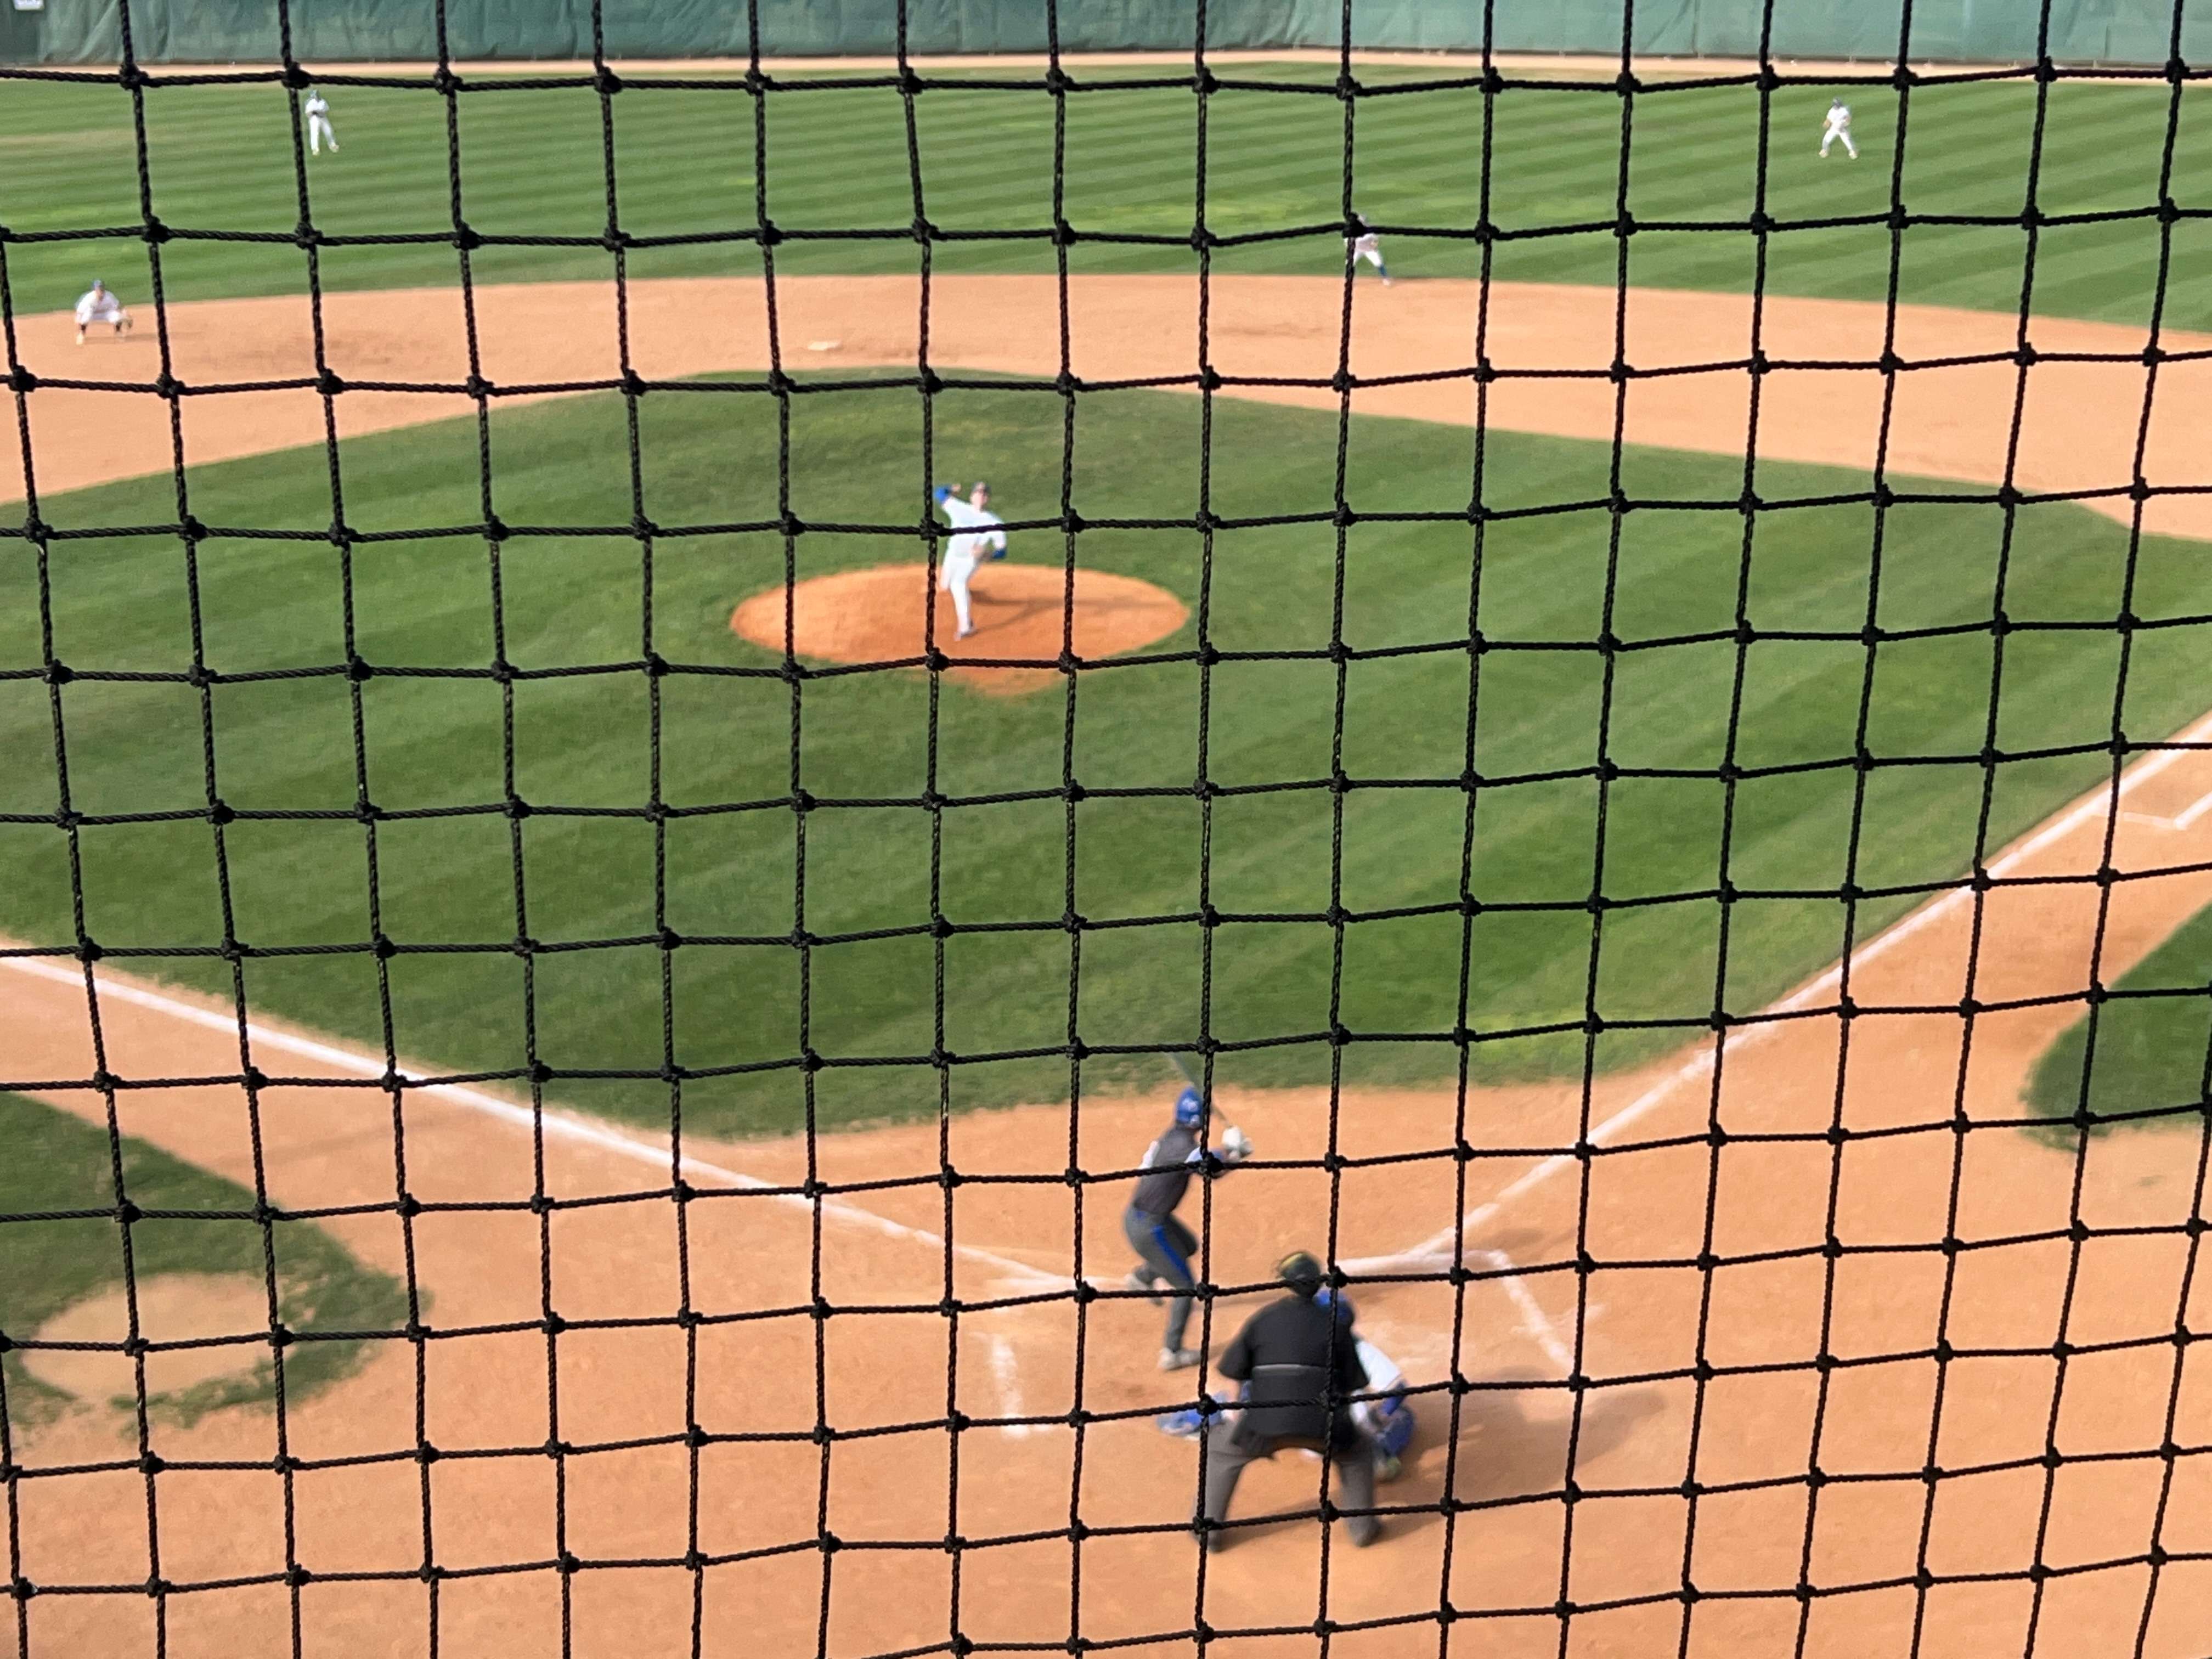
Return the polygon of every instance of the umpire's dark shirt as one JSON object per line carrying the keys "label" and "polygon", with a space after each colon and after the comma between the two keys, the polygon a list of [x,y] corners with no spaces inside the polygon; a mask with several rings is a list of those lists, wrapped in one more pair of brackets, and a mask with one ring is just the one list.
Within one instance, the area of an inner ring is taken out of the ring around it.
{"label": "umpire's dark shirt", "polygon": [[1352,1443],[1357,1434],[1349,1410],[1348,1399],[1365,1388],[1368,1379],[1348,1327],[1311,1298],[1291,1295],[1253,1314],[1221,1357],[1217,1368],[1224,1376],[1248,1383],[1245,1409],[1238,1414],[1232,1437],[1239,1447],[1263,1450],[1284,1441],[1329,1442],[1340,1448]]}
{"label": "umpire's dark shirt", "polygon": [[1139,1178],[1131,1202],[1134,1208],[1155,1218],[1171,1215],[1182,1200],[1194,1171],[1199,1141],[1196,1130],[1179,1125],[1171,1125],[1148,1149],[1143,1164],[1145,1173]]}

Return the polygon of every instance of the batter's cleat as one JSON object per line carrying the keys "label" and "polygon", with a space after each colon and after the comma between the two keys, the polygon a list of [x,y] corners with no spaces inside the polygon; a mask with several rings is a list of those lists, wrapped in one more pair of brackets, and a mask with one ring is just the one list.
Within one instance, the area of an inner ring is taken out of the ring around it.
{"label": "batter's cleat", "polygon": [[1158,1363],[1158,1369],[1165,1373],[1198,1366],[1201,1357],[1198,1352],[1186,1348],[1162,1348]]}
{"label": "batter's cleat", "polygon": [[1363,1548],[1371,1546],[1379,1540],[1382,1528],[1380,1522],[1370,1515],[1348,1517],[1346,1522],[1346,1534],[1353,1547]]}
{"label": "batter's cleat", "polygon": [[972,635],[976,630],[972,627],[957,629],[955,637],[956,641],[963,640]]}
{"label": "batter's cleat", "polygon": [[1127,1277],[1127,1283],[1129,1289],[1144,1296],[1149,1304],[1155,1307],[1163,1306],[1164,1298],[1158,1291],[1152,1275],[1143,1269],[1133,1269]]}

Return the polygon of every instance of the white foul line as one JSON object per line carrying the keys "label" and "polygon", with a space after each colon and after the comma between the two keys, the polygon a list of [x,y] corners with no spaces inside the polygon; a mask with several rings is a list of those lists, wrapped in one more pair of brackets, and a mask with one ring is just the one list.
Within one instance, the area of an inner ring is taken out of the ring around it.
{"label": "white foul line", "polygon": [[[1473,1230],[1493,1219],[1521,1195],[1577,1162],[1571,1153],[1562,1153],[1540,1160],[1487,1201],[1407,1251],[1340,1262],[1344,1271],[1355,1274],[1384,1274],[1448,1267],[1455,1257],[1452,1247]],[[2124,770],[2117,787],[2106,783],[2080,798],[2069,810],[1987,866],[1989,875],[2001,877],[2154,778],[2193,750],[2166,747]],[[1656,1108],[1683,1085],[1711,1074],[1722,1051],[1768,1040],[1785,1022],[1771,1018],[1730,1030],[1719,1044],[1699,1052],[1589,1132],[1590,1143],[1602,1146]],[[1891,950],[1972,896],[1970,887],[1951,887],[1854,951],[1851,963],[1863,966]],[[1840,984],[1844,965],[1839,962],[1768,1010],[1770,1016],[1791,1013],[1825,996]],[[2212,714],[2206,714],[2171,740],[2174,744],[2197,744],[2212,737]],[[2206,804],[2202,800],[2189,810],[2193,814]]]}
{"label": "white foul line", "polygon": [[[526,1131],[542,1126],[546,1137],[590,1146],[667,1173],[671,1164],[670,1145],[630,1135],[580,1115],[550,1107],[539,1112],[459,1085],[417,1083],[404,1070],[398,1074],[413,1092],[428,1095]],[[286,1052],[356,1076],[380,1079],[386,1073],[383,1063],[343,1048],[250,1022],[244,1027],[250,1044]],[[947,1242],[931,1231],[906,1226],[861,1207],[828,1199],[816,1200],[787,1190],[773,1193],[773,1200],[810,1212],[817,1205],[823,1218],[945,1252]],[[214,1012],[179,999],[95,974],[94,983],[100,995],[234,1036],[239,1030],[236,1017]],[[951,1254],[1010,1278],[1062,1287],[1071,1280],[994,1253],[957,1243],[950,1246]],[[735,1190],[763,1191],[776,1184],[686,1154],[680,1162],[681,1173]],[[34,958],[0,957],[0,965],[51,981],[82,987],[83,970]]]}

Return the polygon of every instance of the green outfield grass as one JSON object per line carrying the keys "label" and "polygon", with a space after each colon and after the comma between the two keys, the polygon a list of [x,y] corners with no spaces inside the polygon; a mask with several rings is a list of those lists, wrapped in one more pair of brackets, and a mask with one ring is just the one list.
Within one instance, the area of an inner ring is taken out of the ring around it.
{"label": "green outfield grass", "polygon": [[[902,99],[885,88],[794,91],[769,99],[765,155],[756,149],[752,102],[735,84],[725,88],[624,91],[612,100],[621,224],[637,237],[727,232],[755,226],[755,179],[765,177],[769,217],[786,230],[889,229],[888,240],[787,241],[776,254],[782,271],[912,271],[914,193]],[[266,86],[156,88],[145,99],[153,211],[170,227],[291,234],[301,216],[286,92]],[[608,219],[600,100],[588,89],[475,92],[459,100],[461,211],[484,233],[599,237]],[[20,234],[142,225],[130,99],[113,87],[12,82],[0,104],[0,223]],[[1205,165],[1209,228],[1232,237],[1340,219],[1345,167],[1345,110],[1334,97],[1231,89],[1211,98]],[[915,100],[923,209],[948,232],[1048,228],[1053,208],[1053,100],[1043,92],[939,88]],[[1065,214],[1079,231],[1188,237],[1194,222],[1197,99],[1187,91],[1125,88],[1067,100]],[[450,234],[453,221],[445,101],[434,90],[337,88],[330,92],[343,152],[308,164],[313,222],[326,234]],[[1622,103],[1608,89],[1510,91],[1496,100],[1491,218],[1511,231],[1612,221],[1620,181]],[[1481,213],[1482,95],[1457,88],[1362,99],[1355,111],[1355,199],[1376,222],[1471,230]],[[1634,102],[1627,205],[1643,223],[1747,218],[1754,205],[1760,97],[1753,88],[1658,90]],[[2019,215],[2024,204],[2037,92],[2027,82],[1926,87],[1911,95],[1902,199],[1915,214]],[[2050,89],[2037,202],[2051,215],[2154,206],[2169,100],[2162,87],[2063,82]],[[1887,213],[1898,121],[1893,91],[1850,88],[1863,160],[1815,156],[1827,88],[1789,88],[1773,97],[1767,210],[1785,222]],[[2139,324],[2148,316],[2158,266],[2158,228],[2146,220],[2046,228],[2036,254],[2035,305],[2047,313]],[[1899,289],[1905,300],[2011,311],[2020,305],[2026,238],[2020,229],[1925,225],[1904,236]],[[1772,238],[1767,283],[1778,293],[1881,300],[1889,284],[1891,234],[1871,226],[1790,231]],[[137,304],[150,293],[146,248],[125,240],[18,244],[6,250],[18,310],[64,307],[97,275]],[[163,253],[168,294],[180,298],[305,290],[305,258],[295,246],[175,241]],[[1746,232],[1650,231],[1631,240],[1630,279],[1650,286],[1742,290],[1753,282],[1754,239]],[[1613,283],[1618,245],[1606,229],[1500,244],[1495,274],[1508,280]],[[324,280],[340,288],[452,283],[459,268],[449,244],[330,250]],[[2189,220],[2176,227],[2166,323],[2212,328],[2212,230]],[[490,249],[475,256],[479,281],[605,277],[613,262],[601,249]],[[1341,270],[1341,243],[1324,234],[1220,250],[1217,271],[1326,273]],[[760,251],[748,241],[638,250],[635,275],[760,274]],[[1050,271],[1052,250],[1036,238],[940,244],[939,271]],[[1078,243],[1069,262],[1077,273],[1194,270],[1189,247]],[[1418,277],[1478,274],[1474,242],[1395,234],[1388,249],[1395,270]],[[2212,155],[2203,94],[2192,91],[2181,114],[2173,195],[2192,209]],[[1446,71],[1364,68],[1367,84],[1403,87]],[[1329,71],[1302,64],[1237,74],[1310,84]]]}
{"label": "green outfield grass", "polygon": [[[665,923],[680,934],[786,938],[795,919],[793,778],[817,798],[912,801],[930,781],[927,682],[903,670],[808,684],[678,672],[663,682],[658,756],[664,799],[680,806],[769,805],[677,818],[666,829]],[[1609,515],[1589,508],[1500,522],[1483,545],[1480,629],[1503,648],[1482,657],[1475,747],[1480,792],[1471,886],[1488,904],[1582,903],[1593,890],[1598,790],[1590,778],[1538,779],[1598,762]],[[361,945],[370,933],[348,682],[328,672],[220,685],[212,691],[216,789],[231,810],[319,810],[322,819],[242,820],[223,830],[237,936],[258,948]],[[104,946],[215,945],[223,933],[211,834],[207,808],[198,696],[189,685],[75,678],[59,692],[72,803],[81,813],[149,815],[82,833],[87,928]],[[514,846],[506,818],[483,811],[386,822],[376,836],[381,927],[399,944],[480,945],[389,962],[396,1042],[404,1054],[467,1070],[520,1067],[527,1058]],[[1346,672],[1341,764],[1360,787],[1345,799],[1340,901],[1357,913],[1457,902],[1470,665],[1449,650],[1353,662]],[[1076,810],[1075,908],[1097,922],[1198,909],[1200,671],[1177,662],[1084,675],[1073,723],[1073,774],[1089,789],[1160,787],[1157,799],[1091,795]],[[1306,786],[1218,799],[1211,831],[1212,902],[1238,915],[1319,914],[1330,905],[1334,667],[1323,659],[1222,664],[1213,671],[1206,752],[1216,782]],[[2005,604],[2010,617],[2098,624],[2009,637],[1999,743],[2015,750],[2106,738],[2126,534],[2110,521],[2054,504],[2021,512]],[[206,661],[224,673],[276,675],[342,662],[348,595],[327,544],[216,538],[196,564]],[[487,680],[378,673],[361,687],[368,793],[386,811],[495,806],[503,799],[501,694]],[[185,558],[173,538],[141,534],[59,542],[51,562],[53,649],[74,671],[181,672],[192,653]],[[655,759],[645,676],[628,671],[524,680],[513,689],[514,788],[535,806],[641,809]],[[627,537],[524,537],[507,542],[499,571],[507,658],[532,671],[641,659],[641,555]],[[491,573],[481,539],[460,535],[363,545],[350,568],[354,643],[368,663],[434,671],[492,660]],[[664,526],[769,515],[776,501],[772,400],[726,388],[642,400],[645,507]],[[538,813],[518,830],[528,933],[550,943],[650,936],[656,927],[653,831],[638,817]],[[888,387],[794,401],[793,509],[812,522],[882,522],[921,512],[920,400]],[[514,525],[626,524],[631,514],[620,402],[596,398],[506,411],[494,422],[495,507]],[[913,805],[825,808],[806,819],[805,926],[820,935],[927,922],[931,814]],[[541,955],[530,988],[538,1058],[564,1071],[660,1066],[662,955],[641,944]],[[1622,522],[1611,629],[1630,642],[1734,627],[1742,523],[1734,511],[1632,512]],[[692,1068],[789,1059],[799,1048],[799,953],[779,942],[682,947],[671,958],[676,1054]],[[1362,650],[1464,638],[1473,549],[1466,525],[1353,526],[1344,568],[1343,638]],[[1091,520],[1194,511],[1200,404],[1167,393],[1117,392],[1079,400],[1074,503]],[[1629,768],[1716,769],[1724,761],[1736,647],[1717,641],[1625,651],[1612,689],[1608,757]],[[1060,917],[1066,813],[1050,799],[947,808],[939,853],[943,911],[959,924]],[[1337,571],[1330,528],[1224,532],[1212,565],[1212,640],[1223,650],[1324,650]],[[1747,768],[1834,761],[1852,752],[1868,656],[1856,639],[1751,647],[1735,759]],[[1065,1042],[1069,941],[1057,931],[957,934],[945,945],[945,1044],[968,1054]],[[903,936],[819,947],[809,963],[810,1041],[838,1058],[926,1054],[933,1039],[932,942]],[[1858,630],[1867,620],[1871,509],[1803,507],[1759,518],[1747,610],[1759,629]],[[1201,930],[1183,921],[1085,934],[1079,1029],[1090,1044],[1188,1042],[1198,1030]],[[1741,889],[1807,893],[1844,882],[1853,775],[1833,765],[1755,780],[1737,791],[1730,877]],[[1981,745],[1991,669],[1987,636],[1963,632],[1879,648],[1866,729],[1875,755],[1970,755]],[[1210,1006],[1219,1037],[1252,1042],[1328,1028],[1333,930],[1310,920],[1227,925],[1216,934]],[[1622,779],[1607,799],[1602,890],[1626,902],[1715,889],[1724,791],[1711,779]],[[1456,1019],[1460,919],[1449,915],[1363,920],[1344,929],[1340,1018],[1354,1032],[1448,1032]],[[1887,515],[1876,617],[1888,629],[1966,623],[1990,614],[2000,525],[1988,509],[1922,504]],[[1696,898],[1619,908],[1605,917],[1595,1002],[1607,1020],[1699,1018],[1713,1006],[1718,907]],[[1484,914],[1474,927],[1469,1018],[1488,1032],[1582,1018],[1591,917],[1572,909]],[[726,628],[733,602],[782,578],[774,536],[668,536],[654,551],[653,645],[684,665],[769,665]],[[1964,762],[1879,769],[1867,790],[1857,878],[1867,886],[1951,878],[1969,858],[1982,774]],[[936,788],[957,798],[1059,787],[1066,706],[1058,689],[1008,700],[946,686],[935,727]],[[1330,416],[1224,401],[1215,410],[1212,505],[1228,516],[1327,509],[1337,439]],[[1012,386],[937,398],[938,472],[990,475],[1011,518],[1056,510],[1061,450],[1056,399]],[[477,512],[474,428],[459,422],[354,441],[344,454],[348,519],[363,531],[467,523]],[[1466,432],[1364,418],[1351,425],[1349,496],[1356,507],[1461,509],[1471,488]],[[1844,915],[1834,898],[1764,897],[1735,906],[1727,1001],[1748,1011],[1838,955]],[[192,510],[222,526],[321,526],[331,516],[324,454],[310,448],[197,470]],[[376,963],[359,950],[250,963],[256,1004],[373,1044],[380,1041]],[[52,823],[0,823],[0,932],[52,942],[72,938],[67,846]],[[1601,496],[1606,446],[1493,434],[1485,497],[1499,508]],[[58,801],[48,685],[0,679],[0,813],[52,815]],[[2197,629],[2138,634],[2126,729],[2160,735],[2202,711]],[[790,1070],[687,1085],[688,1121],[735,1132],[799,1121],[802,1083]],[[1085,530],[1080,561],[1200,597],[1195,534]],[[2091,757],[2004,767],[1990,838],[1997,845],[2089,784],[2106,762]],[[825,1121],[931,1110],[929,1071],[835,1068],[816,1080]],[[2195,544],[2143,542],[2133,608],[2152,618],[2212,611],[2212,576]],[[1633,498],[1733,499],[1741,472],[1728,460],[1630,449],[1624,483]],[[46,501],[49,520],[76,530],[157,523],[174,510],[170,482],[147,478]],[[20,549],[0,562],[0,665],[40,662],[37,572]],[[957,1105],[1062,1094],[1063,1060],[959,1067]],[[1385,1042],[1346,1050],[1349,1078],[1402,1084],[1450,1075],[1449,1044]],[[1479,1075],[1572,1074],[1583,1039],[1568,1033],[1479,1044]],[[796,544],[801,576],[919,555],[921,542],[810,532]],[[1225,1079],[1273,1085],[1326,1078],[1327,1046],[1309,1042],[1224,1057]],[[562,1082],[562,1097],[649,1120],[668,1110],[659,1081]],[[1773,465],[1758,481],[1768,499],[1830,495],[1863,482],[1820,469]],[[1090,1087],[1158,1085],[1164,1063],[1099,1060]],[[1626,1064],[1684,1036],[1609,1032],[1599,1063]],[[220,990],[219,962],[125,963]],[[1057,534],[1022,532],[1014,557],[1056,562]],[[1905,908],[1901,897],[1865,906],[1863,930]]]}
{"label": "green outfield grass", "polygon": [[[2084,1104],[2096,1115],[2143,1112],[2205,1100],[2207,1067],[2212,1055],[2212,910],[2200,911],[2113,987],[2123,994],[2106,1003],[2098,1018],[2095,1056],[2084,1102],[2083,1073],[2088,1036],[2087,1016],[2068,1030],[2038,1063],[2027,1095],[2034,1109],[2056,1117],[2070,1117]],[[2179,1114],[2142,1120],[2147,1125],[2202,1127],[2202,1120]]]}
{"label": "green outfield grass", "polygon": [[[124,1285],[124,1259],[118,1224],[112,1218],[65,1213],[113,1208],[118,1202],[108,1134],[68,1113],[16,1094],[0,1094],[0,1331],[27,1339],[50,1317],[83,1297]],[[187,1212],[148,1216],[131,1225],[133,1269],[140,1282],[162,1273],[235,1273],[266,1283],[264,1230],[251,1218],[253,1194],[126,1134],[122,1143],[125,1192],[143,1211]],[[281,1316],[295,1332],[362,1332],[398,1328],[406,1318],[406,1300],[398,1282],[360,1263],[327,1232],[309,1222],[285,1220],[272,1227]],[[287,1350],[286,1398],[295,1401],[353,1372],[363,1355],[359,1342],[301,1341]],[[265,1357],[257,1376],[204,1384],[160,1404],[185,1416],[270,1397],[274,1378]],[[61,1395],[25,1370],[19,1353],[7,1358],[11,1414],[20,1425],[60,1404]]]}

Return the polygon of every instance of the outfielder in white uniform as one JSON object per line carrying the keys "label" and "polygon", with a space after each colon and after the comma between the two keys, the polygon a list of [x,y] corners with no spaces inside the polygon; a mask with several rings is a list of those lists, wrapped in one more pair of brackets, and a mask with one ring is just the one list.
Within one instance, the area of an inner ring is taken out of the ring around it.
{"label": "outfielder in white uniform", "polygon": [[1358,262],[1364,259],[1371,263],[1377,270],[1384,286],[1391,284],[1381,249],[1379,236],[1370,228],[1364,218],[1355,211],[1352,216],[1352,222],[1358,234],[1350,240],[1351,255],[1355,270]]}
{"label": "outfielder in white uniform", "polygon": [[1858,159],[1858,154],[1849,132],[1851,118],[1850,108],[1839,98],[1832,100],[1826,112],[1825,127],[1820,147],[1820,155],[1825,160],[1832,143],[1839,140],[1852,160]]}
{"label": "outfielder in white uniform", "polygon": [[939,588],[951,592],[957,619],[957,639],[963,639],[974,634],[969,583],[978,563],[988,558],[1004,558],[1007,541],[1000,518],[985,509],[990,495],[987,483],[977,482],[963,501],[956,486],[937,486],[933,497],[955,528],[964,532],[951,537],[939,569]]}
{"label": "outfielder in white uniform", "polygon": [[95,280],[91,289],[80,298],[75,307],[76,343],[81,347],[85,342],[85,331],[91,325],[100,323],[110,324],[118,337],[128,331],[131,325],[130,315],[113,294],[106,289],[100,281]]}
{"label": "outfielder in white uniform", "polygon": [[335,154],[339,148],[328,113],[329,105],[319,90],[309,88],[303,104],[311,154],[319,154],[321,142],[326,139],[330,148]]}

